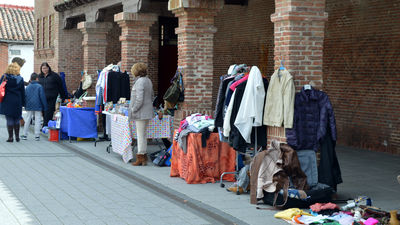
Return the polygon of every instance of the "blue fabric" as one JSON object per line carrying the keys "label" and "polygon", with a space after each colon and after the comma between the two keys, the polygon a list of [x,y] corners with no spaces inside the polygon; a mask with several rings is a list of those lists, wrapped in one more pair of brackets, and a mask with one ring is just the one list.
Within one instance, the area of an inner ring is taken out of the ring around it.
{"label": "blue fabric", "polygon": [[301,151],[297,151],[297,153],[301,168],[306,175],[307,177],[307,182],[310,188],[317,185],[318,183],[318,169],[317,165],[316,154],[314,150],[299,150]]}
{"label": "blue fabric", "polygon": [[60,125],[61,132],[65,132],[68,136],[72,137],[91,138],[97,138],[97,121],[95,113],[93,108],[74,108],[60,107],[60,111],[62,115],[61,120],[61,127]]}
{"label": "blue fabric", "polygon": [[306,90],[303,88],[300,93],[296,93],[295,99],[293,128],[290,129],[286,129],[286,133],[287,143],[295,150],[312,150],[316,151],[318,150],[323,139],[328,132],[326,131],[330,128],[330,133],[333,140],[336,141],[336,124],[332,105],[327,94],[321,91],[319,91],[313,88],[310,90]]}
{"label": "blue fabric", "polygon": [[20,123],[20,119],[19,117],[17,118],[12,117],[8,116],[6,116],[6,120],[7,126],[14,126],[19,124]]}
{"label": "blue fabric", "polygon": [[60,76],[62,81],[62,86],[64,90],[64,91],[66,94],[68,98],[74,97],[72,95],[72,94],[69,93],[67,89],[65,78],[65,74],[64,72],[60,72]]}
{"label": "blue fabric", "polygon": [[36,81],[33,81],[26,87],[25,92],[26,103],[25,110],[30,111],[46,111],[47,109],[47,103],[43,87]]}
{"label": "blue fabric", "polygon": [[[8,81],[7,82],[5,89],[5,95],[3,99],[3,102],[0,103],[0,114],[20,119],[22,115],[22,107],[25,106],[25,90],[23,78],[19,76],[7,74],[5,76]],[[0,81],[0,84],[3,80],[3,76]]]}

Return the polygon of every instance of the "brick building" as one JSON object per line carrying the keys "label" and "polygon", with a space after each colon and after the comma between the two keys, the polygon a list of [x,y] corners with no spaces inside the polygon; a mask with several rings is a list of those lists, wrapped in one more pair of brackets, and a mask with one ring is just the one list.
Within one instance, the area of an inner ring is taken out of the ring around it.
{"label": "brick building", "polygon": [[[178,65],[184,69],[185,99],[176,115],[176,121],[193,112],[212,113],[215,104],[220,75],[225,74],[230,64],[241,63],[258,66],[265,75],[270,76],[281,60],[285,59],[285,66],[295,78],[295,85],[298,90],[305,84],[312,82],[314,86],[327,92],[334,107],[337,123],[339,144],[400,154],[400,62],[399,58],[400,36],[400,5],[397,1],[355,0],[204,0],[71,0],[64,1],[46,0],[36,1],[36,14],[35,69],[42,61],[48,61],[54,70],[66,72],[69,89],[77,87],[81,69],[92,73],[110,63],[122,62],[122,68],[127,71],[135,61],[149,63],[149,74],[160,97],[168,86],[168,82]],[[269,128],[269,136],[284,140],[284,130],[280,128]]]}
{"label": "brick building", "polygon": [[33,7],[17,6],[16,5],[0,4],[0,73],[3,74],[7,67],[14,57],[20,57],[25,59],[26,61],[21,70],[21,76],[23,76],[25,81],[30,80],[30,75],[33,71],[33,49],[34,41],[33,43],[34,25],[34,11]]}

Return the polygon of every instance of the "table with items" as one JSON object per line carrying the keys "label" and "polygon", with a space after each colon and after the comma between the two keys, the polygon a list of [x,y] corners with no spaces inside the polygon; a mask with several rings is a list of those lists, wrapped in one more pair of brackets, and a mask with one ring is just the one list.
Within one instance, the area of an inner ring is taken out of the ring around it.
{"label": "table with items", "polygon": [[61,120],[60,129],[62,133],[67,133],[68,137],[93,138],[97,138],[97,118],[95,114],[95,108],[74,108],[60,107],[61,116]]}
{"label": "table with items", "polygon": [[[229,144],[220,141],[218,133],[210,133],[210,135],[206,141],[206,147],[202,147],[202,133],[189,133],[187,137],[186,152],[179,146],[178,142],[174,139],[173,144],[173,148],[171,160],[171,168],[170,177],[182,177],[188,184],[192,184],[212,182],[213,183],[219,180],[222,173],[225,172],[231,172],[235,171],[235,158],[236,154],[234,149],[229,146]],[[235,181],[235,176],[231,174],[224,176],[224,179],[228,181]]]}
{"label": "table with items", "polygon": [[[127,163],[133,158],[132,145],[132,139],[136,139],[136,132],[135,125],[133,121],[130,122],[128,117],[120,114],[112,114],[107,112],[103,112],[108,118],[106,123],[110,125],[111,139],[111,143],[113,152],[120,154],[122,157],[124,162]],[[164,116],[161,120],[156,116],[150,120],[146,130],[147,135],[147,139],[171,138],[172,116]]]}

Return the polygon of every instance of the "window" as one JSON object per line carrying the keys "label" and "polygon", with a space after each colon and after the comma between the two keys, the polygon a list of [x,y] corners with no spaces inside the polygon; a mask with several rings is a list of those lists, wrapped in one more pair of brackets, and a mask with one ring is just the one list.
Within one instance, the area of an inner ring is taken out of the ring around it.
{"label": "window", "polygon": [[49,48],[53,48],[54,46],[55,23],[55,15],[53,14],[48,16],[37,19],[36,32],[36,48],[38,49]]}
{"label": "window", "polygon": [[10,50],[10,54],[13,55],[21,55],[21,50]]}

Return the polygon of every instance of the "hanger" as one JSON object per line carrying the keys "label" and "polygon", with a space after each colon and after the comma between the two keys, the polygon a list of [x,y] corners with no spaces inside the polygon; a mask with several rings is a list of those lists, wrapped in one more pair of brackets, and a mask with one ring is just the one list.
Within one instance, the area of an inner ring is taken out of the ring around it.
{"label": "hanger", "polygon": [[304,90],[311,90],[312,89],[313,81],[310,81],[309,84],[305,84],[304,86]]}
{"label": "hanger", "polygon": [[279,70],[285,70],[285,68],[283,64],[284,62],[284,60],[281,60],[280,62],[280,66]]}

